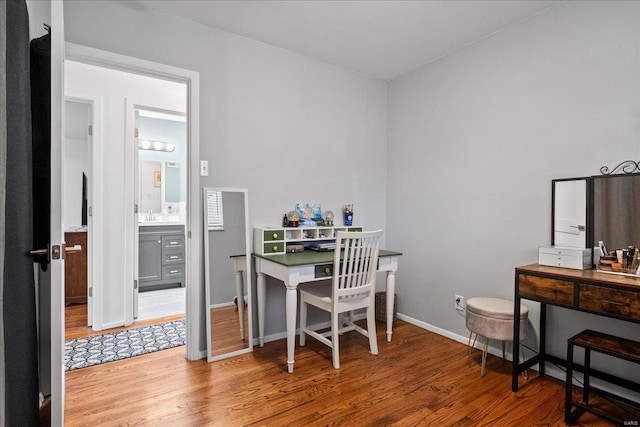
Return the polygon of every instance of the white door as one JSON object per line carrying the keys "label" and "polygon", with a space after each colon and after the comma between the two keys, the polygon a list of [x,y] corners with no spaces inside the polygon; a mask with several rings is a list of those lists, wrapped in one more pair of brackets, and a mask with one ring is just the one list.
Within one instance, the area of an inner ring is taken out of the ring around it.
{"label": "white door", "polygon": [[124,180],[125,184],[124,193],[124,203],[123,207],[125,212],[124,235],[124,280],[125,286],[124,297],[124,322],[125,326],[132,324],[137,316],[137,304],[138,294],[137,289],[138,267],[138,222],[136,206],[137,202],[135,185],[137,168],[137,139],[135,135],[136,112],[134,104],[130,98],[125,98],[125,142],[124,165]]}
{"label": "white door", "polygon": [[99,136],[100,99],[95,99],[85,96],[70,96],[66,94],[65,99],[65,143],[63,160],[64,164],[63,190],[64,194],[63,205],[63,224],[65,230],[74,229],[84,230],[87,234],[87,247],[82,249],[87,253],[87,301],[86,308],[87,326],[91,327],[93,323],[93,292],[92,288],[94,265],[100,262],[100,258],[94,256],[95,249],[97,249],[92,208],[94,195],[93,184],[96,180],[93,171],[93,165],[99,163],[94,156],[97,149],[95,142],[100,139],[93,136]]}

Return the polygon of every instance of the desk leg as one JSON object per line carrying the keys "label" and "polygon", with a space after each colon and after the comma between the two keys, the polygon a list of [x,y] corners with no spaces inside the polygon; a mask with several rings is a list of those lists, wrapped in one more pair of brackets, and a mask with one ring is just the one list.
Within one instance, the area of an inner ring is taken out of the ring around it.
{"label": "desk leg", "polygon": [[244,309],[245,305],[244,302],[243,271],[236,271],[235,276],[238,309],[240,328],[240,335],[242,340],[245,340],[244,329]]}
{"label": "desk leg", "polygon": [[386,303],[387,335],[387,341],[391,343],[392,336],[393,314],[395,295],[395,271],[388,271],[386,279],[386,292],[387,294]]}
{"label": "desk leg", "polygon": [[294,362],[295,345],[296,325],[297,301],[297,286],[288,285],[286,291],[286,312],[287,356],[288,372],[293,374]]}
{"label": "desk leg", "polygon": [[266,277],[264,273],[258,272],[257,275],[257,291],[258,313],[259,344],[262,348],[264,345],[264,336],[265,314],[265,303],[266,281]]}

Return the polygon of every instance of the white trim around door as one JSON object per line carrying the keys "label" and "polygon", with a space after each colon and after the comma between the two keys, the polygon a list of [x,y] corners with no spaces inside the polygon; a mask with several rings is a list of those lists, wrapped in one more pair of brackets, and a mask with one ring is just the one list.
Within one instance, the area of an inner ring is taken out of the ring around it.
{"label": "white trim around door", "polygon": [[[202,358],[204,352],[199,349],[201,332],[204,326],[203,314],[199,308],[203,299],[203,290],[201,272],[201,244],[202,236],[200,216],[202,211],[200,194],[199,157],[199,73],[175,67],[70,43],[66,43],[66,59],[143,75],[184,83],[187,87],[188,147],[188,159],[189,167],[187,189],[187,218],[186,231],[187,237],[186,258],[187,266],[186,270],[187,294],[186,309],[187,331],[186,355],[188,360],[196,360]],[[134,210],[132,196],[130,206],[126,202],[125,209]],[[129,221],[133,221],[134,215],[128,215]],[[133,226],[132,223],[124,226]]]}

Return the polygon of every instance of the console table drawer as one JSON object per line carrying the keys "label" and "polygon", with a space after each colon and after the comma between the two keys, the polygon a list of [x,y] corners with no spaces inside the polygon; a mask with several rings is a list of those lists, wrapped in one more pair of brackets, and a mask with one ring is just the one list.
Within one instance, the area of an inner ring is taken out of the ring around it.
{"label": "console table drawer", "polygon": [[580,285],[579,300],[579,307],[585,310],[609,314],[626,318],[640,319],[640,293],[615,289],[611,289],[597,286],[585,285]]}
{"label": "console table drawer", "polygon": [[571,306],[574,304],[574,284],[573,282],[521,274],[519,276],[519,292],[521,297],[539,301]]}
{"label": "console table drawer", "polygon": [[325,264],[323,265],[316,265],[315,267],[314,276],[315,278],[328,277],[332,277],[333,275],[333,264]]}

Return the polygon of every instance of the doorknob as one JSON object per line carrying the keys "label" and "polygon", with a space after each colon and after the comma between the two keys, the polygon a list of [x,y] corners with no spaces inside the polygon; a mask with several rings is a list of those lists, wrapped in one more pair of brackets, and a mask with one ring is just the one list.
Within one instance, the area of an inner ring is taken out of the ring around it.
{"label": "doorknob", "polygon": [[[47,261],[49,261],[50,257],[54,259],[60,259],[61,251],[59,245],[53,245],[51,248],[51,255],[49,251],[49,247],[45,249],[40,249],[28,251],[31,256],[47,255]],[[76,245],[69,247],[62,245],[65,253],[71,253],[78,252],[82,250],[82,245]]]}

